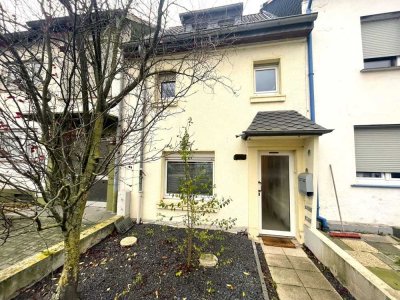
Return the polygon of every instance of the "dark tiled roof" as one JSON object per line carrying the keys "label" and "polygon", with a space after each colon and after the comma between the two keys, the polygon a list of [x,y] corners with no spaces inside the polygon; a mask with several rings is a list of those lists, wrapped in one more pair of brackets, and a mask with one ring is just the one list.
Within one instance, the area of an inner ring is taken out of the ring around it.
{"label": "dark tiled roof", "polygon": [[242,16],[242,18],[240,24],[246,24],[264,21],[266,20],[270,20],[276,18],[276,16],[268,12],[264,12],[266,11],[258,13],[247,15]]}
{"label": "dark tiled roof", "polygon": [[265,111],[257,113],[247,130],[243,132],[243,138],[246,139],[250,136],[288,136],[311,135],[321,135],[333,131],[323,127],[315,123],[294,110],[288,110],[286,111]]}
{"label": "dark tiled roof", "polygon": [[[269,12],[263,11],[262,12],[254,14],[247,15],[243,15],[240,20],[235,23],[234,25],[240,25],[249,24],[266,21],[269,20],[274,19],[277,17]],[[180,34],[185,33],[184,27],[182,26],[174,26],[176,27],[171,27],[165,30],[164,35],[176,35]],[[219,28],[211,28],[208,30],[216,30]]]}
{"label": "dark tiled roof", "polygon": [[262,9],[265,11],[269,12],[279,17],[283,17],[287,16],[298,15],[302,13],[301,6],[302,0],[272,0],[264,4]]}

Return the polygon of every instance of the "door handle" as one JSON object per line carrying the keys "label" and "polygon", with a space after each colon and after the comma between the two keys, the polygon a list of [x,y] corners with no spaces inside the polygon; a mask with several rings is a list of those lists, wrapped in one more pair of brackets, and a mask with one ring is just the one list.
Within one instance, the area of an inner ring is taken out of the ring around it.
{"label": "door handle", "polygon": [[261,195],[262,190],[258,190],[258,196],[262,196]]}

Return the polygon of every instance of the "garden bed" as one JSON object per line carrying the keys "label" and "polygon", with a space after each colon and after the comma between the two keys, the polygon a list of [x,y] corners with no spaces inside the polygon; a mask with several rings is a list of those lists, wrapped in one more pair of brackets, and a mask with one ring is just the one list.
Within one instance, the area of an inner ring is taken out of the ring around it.
{"label": "garden bed", "polygon": [[[80,290],[81,299],[115,299],[115,297],[123,299],[246,299],[264,299],[259,278],[251,241],[244,235],[213,231],[216,236],[204,251],[216,254],[219,261],[217,267],[213,268],[194,267],[191,271],[187,272],[184,268],[185,257],[180,251],[185,235],[184,229],[150,224],[136,225],[128,233],[121,235],[114,233],[82,255],[80,265]],[[33,286],[22,291],[16,299],[49,299],[56,286],[59,275],[59,270]],[[122,238],[131,235],[138,237],[138,243],[132,247],[122,248],[119,243]]]}

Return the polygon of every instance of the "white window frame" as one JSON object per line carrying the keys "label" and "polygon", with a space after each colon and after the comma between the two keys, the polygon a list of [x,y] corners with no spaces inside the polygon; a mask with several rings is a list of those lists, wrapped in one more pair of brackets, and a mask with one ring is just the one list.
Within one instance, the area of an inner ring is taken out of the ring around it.
{"label": "white window frame", "polygon": [[400,178],[392,178],[390,174],[395,172],[355,172],[358,173],[381,173],[382,176],[378,178],[376,177],[358,177],[356,173],[356,180],[357,184],[368,186],[368,185],[375,186],[399,186],[400,188]]}
{"label": "white window frame", "polygon": [[[256,95],[263,94],[274,94],[278,93],[279,89],[279,82],[278,78],[279,74],[279,69],[278,65],[270,65],[264,66],[266,65],[262,65],[258,66],[254,66],[253,71],[253,77],[254,85],[253,90],[254,88],[254,94],[258,94]],[[267,91],[257,91],[256,82],[256,72],[261,70],[275,70],[275,90]]]}
{"label": "white window frame", "polygon": [[[172,71],[163,71],[158,74],[158,82],[159,96],[159,100],[162,101],[176,98],[176,90],[177,76],[176,72]],[[174,82],[174,96],[170,97],[163,97],[162,92],[162,87],[163,83],[171,83],[169,82]],[[169,76],[174,76],[174,80],[162,80]]]}
{"label": "white window frame", "polygon": [[[215,184],[215,162],[214,155],[212,154],[205,155],[199,154],[193,154],[192,158],[190,162],[198,163],[211,162],[212,164],[213,175],[212,182],[213,195],[198,195],[198,200],[202,199],[209,200],[213,198],[215,194],[214,192]],[[183,162],[183,161],[178,154],[172,154],[165,157],[164,170],[164,176],[163,191],[164,189],[163,195],[164,199],[179,199],[179,194],[175,194],[167,193],[168,167],[168,162]]]}

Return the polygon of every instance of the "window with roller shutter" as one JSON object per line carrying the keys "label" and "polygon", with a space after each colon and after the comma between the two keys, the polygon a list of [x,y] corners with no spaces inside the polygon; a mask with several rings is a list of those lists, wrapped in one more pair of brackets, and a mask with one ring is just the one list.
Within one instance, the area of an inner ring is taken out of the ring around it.
{"label": "window with roller shutter", "polygon": [[392,12],[381,14],[361,17],[361,30],[363,51],[364,67],[366,69],[374,69],[395,67],[399,66],[400,56],[400,12]]}

